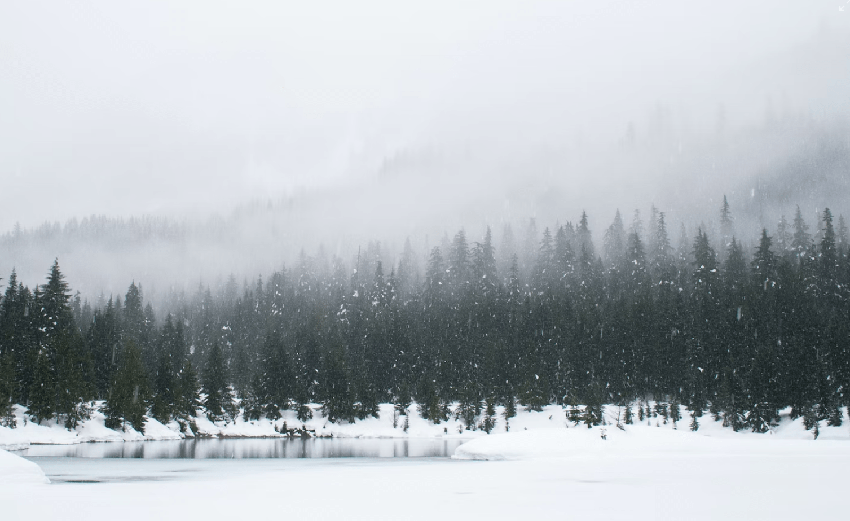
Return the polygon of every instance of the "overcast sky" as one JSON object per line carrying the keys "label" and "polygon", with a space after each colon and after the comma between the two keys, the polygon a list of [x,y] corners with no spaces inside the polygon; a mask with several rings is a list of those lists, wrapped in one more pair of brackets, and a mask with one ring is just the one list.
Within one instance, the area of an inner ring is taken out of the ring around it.
{"label": "overcast sky", "polygon": [[[801,78],[782,66],[776,76],[748,77],[752,64],[764,64],[825,34],[847,34],[850,24],[850,4],[841,12],[842,0],[703,1],[482,2],[210,2],[5,1],[0,8],[0,230],[93,214],[122,215],[152,213],[197,215],[213,210],[224,211],[248,199],[274,197],[300,187],[311,188],[359,182],[375,174],[388,157],[425,148],[495,150],[507,157],[515,150],[617,141],[633,121],[639,126],[658,103],[673,108],[682,126],[713,126],[720,111],[729,126],[761,118],[770,102],[814,113],[847,110],[845,83]],[[846,63],[824,63],[826,69],[848,72]]]}

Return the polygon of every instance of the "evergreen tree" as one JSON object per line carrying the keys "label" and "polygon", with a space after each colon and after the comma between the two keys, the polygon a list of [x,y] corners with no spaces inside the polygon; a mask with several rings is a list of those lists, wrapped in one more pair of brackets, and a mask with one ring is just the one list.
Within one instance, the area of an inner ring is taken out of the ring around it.
{"label": "evergreen tree", "polygon": [[14,352],[9,351],[4,352],[0,352],[0,426],[13,428],[17,426],[13,408],[16,383]]}
{"label": "evergreen tree", "polygon": [[485,417],[482,423],[481,428],[489,435],[495,427],[496,419],[495,401],[495,397],[490,397],[486,400],[485,413]]}
{"label": "evergreen tree", "polygon": [[843,215],[839,215],[838,223],[836,233],[836,247],[840,255],[847,255],[847,251],[850,246],[850,234],[848,234],[848,228]]}
{"label": "evergreen tree", "polygon": [[695,411],[691,411],[691,422],[689,427],[691,431],[697,431],[699,428],[698,416]]}
{"label": "evergreen tree", "polygon": [[721,235],[722,242],[721,246],[724,252],[731,246],[731,241],[734,235],[734,223],[729,204],[726,195],[723,196],[723,202],[720,213],[720,221]]}
{"label": "evergreen tree", "polygon": [[144,433],[145,416],[148,408],[149,390],[146,374],[142,361],[141,351],[136,343],[132,340],[128,340],[123,347],[120,365],[114,374],[105,406],[106,426],[113,429],[130,424],[132,428],[140,432]]}
{"label": "evergreen tree", "polygon": [[174,390],[176,386],[175,377],[171,357],[166,354],[160,354],[156,372],[154,379],[154,394],[151,409],[151,415],[162,423],[167,423],[171,420],[174,410],[176,399],[174,395]]}
{"label": "evergreen tree", "polygon": [[184,363],[182,370],[178,376],[176,397],[175,416],[178,421],[186,424],[197,414],[197,410],[203,405],[200,398],[200,383],[196,372],[193,367],[191,361],[187,359]]}
{"label": "evergreen tree", "polygon": [[[45,283],[30,293],[13,272],[0,305],[0,416],[10,417],[11,403],[26,405],[37,420],[56,417],[70,428],[85,417],[88,400],[105,397],[109,425],[143,424],[146,403],[151,405],[151,415],[164,422],[176,419],[187,433],[199,404],[199,383],[192,367],[202,363],[205,401],[212,418],[234,417],[233,390],[239,395],[246,419],[275,418],[293,403],[302,421],[311,415],[310,403],[321,403],[326,416],[340,421],[377,414],[378,404],[393,400],[400,416],[415,398],[426,420],[445,421],[451,403],[468,428],[492,429],[495,422],[490,411],[478,418],[482,404],[504,403],[507,420],[518,399],[531,410],[555,402],[569,405],[571,420],[601,421],[604,403],[624,404],[641,396],[672,397],[668,418],[676,420],[678,400],[690,408],[694,430],[705,408],[733,429],[769,430],[786,405],[813,430],[821,420],[838,426],[850,383],[850,360],[846,343],[850,330],[850,267],[842,218],[834,229],[831,210],[825,210],[813,242],[798,209],[794,224],[771,238],[764,229],[753,251],[730,232],[731,213],[725,200],[721,215],[722,263],[703,226],[690,241],[684,228],[676,254],[671,253],[664,214],[653,208],[645,229],[638,216],[627,235],[618,213],[605,235],[604,260],[595,255],[586,218],[551,229],[531,222],[519,253],[508,231],[497,255],[489,228],[481,241],[469,243],[463,230],[431,251],[423,281],[418,280],[415,256],[408,240],[396,269],[385,273],[381,245],[373,240],[357,259],[353,276],[340,258],[303,252],[295,268],[283,269],[244,287],[240,297],[233,277],[218,285],[202,286],[193,297],[165,296],[165,324],[156,324],[152,303],[143,302],[141,287],[134,282],[122,299],[102,298],[93,306],[66,285],[56,260]],[[665,407],[660,399],[656,413],[664,419]],[[141,371],[127,369],[137,357]],[[641,405],[638,418],[653,414]],[[574,403],[588,403],[582,414]]]}
{"label": "evergreen tree", "polygon": [[759,244],[751,264],[753,275],[757,284],[763,284],[765,291],[770,284],[772,286],[775,281],[776,260],[774,255],[771,250],[772,240],[767,234],[767,230],[763,229]]}
{"label": "evergreen tree", "polygon": [[805,223],[800,210],[799,205],[796,208],[795,217],[793,223],[794,229],[791,244],[791,250],[799,262],[807,253],[811,247],[812,240],[811,236],[808,232],[809,226]]}
{"label": "evergreen tree", "polygon": [[675,399],[670,405],[670,418],[674,425],[681,420],[681,412],[679,404]]}
{"label": "evergreen tree", "polygon": [[93,397],[93,391],[90,385],[92,371],[90,359],[85,349],[79,332],[73,330],[58,334],[54,340],[56,351],[56,403],[55,412],[65,419],[65,427],[73,430],[80,422],[89,418],[90,412],[87,402]]}
{"label": "evergreen tree", "polygon": [[222,419],[229,420],[233,419],[232,412],[234,406],[232,392],[229,385],[226,363],[220,345],[216,341],[209,352],[203,375],[202,391],[205,395],[203,402],[204,407],[212,422]]}
{"label": "evergreen tree", "polygon": [[653,276],[653,280],[657,279],[661,281],[673,279],[671,260],[671,254],[672,250],[668,233],[664,212],[659,211],[655,229],[655,238],[651,252],[650,250],[651,268]]}
{"label": "evergreen tree", "polygon": [[777,254],[781,257],[787,257],[793,253],[793,236],[790,230],[790,227],[784,215],[780,219],[777,225],[776,242]]}
{"label": "evergreen tree", "polygon": [[832,214],[829,208],[825,208],[823,215],[824,230],[820,244],[819,253],[821,282],[825,291],[830,290],[834,287],[838,263],[838,254],[836,248],[836,237],[833,225],[833,219]]}
{"label": "evergreen tree", "polygon": [[323,414],[330,421],[341,421],[353,422],[355,415],[354,401],[350,387],[351,377],[343,350],[338,348],[331,350],[325,358],[323,383],[325,387],[324,391]]}
{"label": "evergreen tree", "polygon": [[591,232],[589,228],[588,218],[587,214],[583,210],[576,232],[577,239],[579,244],[579,249],[584,249],[588,258],[595,259],[595,252],[591,236]]}
{"label": "evergreen tree", "polygon": [[607,230],[604,237],[604,250],[606,259],[609,265],[619,265],[622,257],[625,252],[626,234],[623,222],[619,211],[617,209],[614,220]]}
{"label": "evergreen tree", "polygon": [[632,406],[631,402],[627,402],[624,407],[624,423],[628,425],[633,424],[633,419]]}
{"label": "evergreen tree", "polygon": [[33,420],[39,424],[44,420],[53,418],[54,411],[55,387],[55,379],[54,372],[47,354],[43,351],[39,351],[34,366],[34,373],[28,394],[29,396],[29,406],[28,411]]}

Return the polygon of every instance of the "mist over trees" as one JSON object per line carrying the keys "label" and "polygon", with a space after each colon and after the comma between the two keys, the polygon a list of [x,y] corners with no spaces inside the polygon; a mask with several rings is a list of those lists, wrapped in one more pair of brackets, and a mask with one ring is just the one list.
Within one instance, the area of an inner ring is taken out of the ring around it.
{"label": "mist over trees", "polygon": [[[555,148],[465,150],[451,147],[413,147],[388,157],[377,171],[338,186],[275,194],[259,201],[233,200],[237,207],[223,206],[211,215],[194,218],[164,214],[133,216],[80,214],[61,223],[52,221],[33,226],[10,226],[0,232],[0,273],[7,275],[15,268],[21,281],[34,282],[42,280],[44,260],[59,257],[72,285],[92,300],[100,294],[124,294],[129,280],[144,280],[146,301],[160,308],[173,288],[192,294],[200,282],[215,290],[225,285],[230,272],[240,281],[297,264],[301,249],[342,257],[350,268],[358,248],[380,240],[383,264],[397,264],[408,239],[423,265],[432,247],[464,226],[469,235],[483,236],[486,222],[492,225],[502,273],[507,271],[501,226],[511,223],[517,248],[528,250],[525,238],[529,215],[542,225],[579,217],[564,209],[583,208],[592,216],[590,227],[600,249],[614,208],[642,208],[644,219],[652,219],[645,202],[652,200],[665,215],[675,243],[682,222],[692,237],[703,223],[713,242],[724,237],[717,215],[721,185],[735,214],[736,239],[748,248],[755,247],[761,228],[773,230],[783,213],[790,222],[796,203],[808,223],[818,222],[824,207],[839,207],[850,195],[850,149],[848,121],[782,113],[749,128],[690,132],[661,104],[660,115],[634,122],[635,142],[580,146],[569,142]],[[631,211],[621,215],[626,227],[632,222]]]}
{"label": "mist over trees", "polygon": [[822,421],[840,424],[850,373],[850,258],[847,222],[827,208],[810,220],[800,210],[754,235],[758,241],[741,241],[742,226],[725,196],[711,220],[690,234],[684,225],[672,232],[666,213],[655,208],[626,217],[618,211],[602,236],[592,233],[594,216],[584,212],[577,222],[547,223],[532,219],[520,230],[508,225],[471,237],[463,228],[418,253],[408,240],[397,262],[386,263],[379,242],[370,242],[349,260],[321,250],[312,256],[303,251],[295,264],[250,281],[231,278],[214,291],[203,284],[191,295],[175,291],[156,308],[145,298],[142,281],[132,281],[125,294],[106,298],[71,293],[57,259],[49,270],[45,283],[31,290],[10,273],[0,307],[0,418],[12,424],[11,404],[25,404],[33,422],[59,417],[69,429],[88,416],[93,400],[102,400],[109,427],[128,424],[141,431],[145,415],[187,426],[199,409],[213,419],[279,417],[281,409],[293,408],[303,421],[313,413],[308,404],[318,402],[329,419],[344,422],[377,414],[379,404],[391,402],[402,411],[415,402],[424,418],[439,422],[453,412],[470,428],[483,428],[495,404],[505,405],[509,416],[518,403],[533,410],[554,402],[575,411],[576,404],[586,405],[583,422],[599,422],[601,406],[657,400],[660,414],[678,415],[681,403],[694,413],[688,423],[695,430],[706,413],[734,429],[767,430],[786,406],[812,430]]}

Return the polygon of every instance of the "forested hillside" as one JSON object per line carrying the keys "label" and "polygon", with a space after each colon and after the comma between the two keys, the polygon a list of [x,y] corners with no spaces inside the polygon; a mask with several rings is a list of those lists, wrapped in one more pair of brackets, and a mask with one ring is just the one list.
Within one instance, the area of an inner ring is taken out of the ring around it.
{"label": "forested hillside", "polygon": [[[510,226],[504,228],[497,252],[489,227],[484,237],[468,238],[463,229],[430,251],[422,268],[408,242],[397,265],[383,265],[378,244],[373,243],[349,260],[320,253],[313,257],[303,254],[296,265],[240,285],[233,277],[219,292],[202,286],[194,297],[175,296],[160,310],[145,302],[140,281],[133,281],[123,297],[100,299],[71,293],[56,259],[44,284],[31,290],[10,273],[0,308],[0,415],[6,424],[13,423],[12,404],[26,405],[33,422],[58,417],[70,428],[88,415],[96,400],[102,400],[109,427],[128,423],[141,431],[145,416],[187,424],[201,407],[212,419],[279,417],[281,409],[295,408],[301,417],[311,414],[308,403],[320,403],[330,420],[347,421],[375,414],[380,403],[391,402],[404,409],[415,402],[424,418],[445,420],[451,402],[469,429],[477,425],[482,412],[500,403],[510,416],[518,403],[535,410],[549,403],[588,405],[583,413],[592,424],[604,403],[623,404],[650,397],[671,404],[670,415],[683,403],[693,412],[692,430],[706,411],[735,429],[767,430],[782,408],[792,406],[792,417],[804,416],[807,428],[817,429],[818,422],[840,423],[850,377],[850,259],[846,222],[826,208],[810,229],[798,208],[794,219],[762,233],[754,248],[736,240],[734,219],[725,198],[717,220],[688,238],[684,226],[673,241],[663,213],[653,210],[644,223],[637,212],[629,225],[618,214],[601,239],[592,237],[586,213],[579,221],[537,230],[533,220],[523,242],[515,240]],[[720,230],[711,238],[705,229]]]}

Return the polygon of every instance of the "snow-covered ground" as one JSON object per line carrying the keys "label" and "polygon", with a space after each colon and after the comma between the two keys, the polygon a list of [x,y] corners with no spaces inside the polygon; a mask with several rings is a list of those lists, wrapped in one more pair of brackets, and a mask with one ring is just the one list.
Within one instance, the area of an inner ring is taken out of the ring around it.
{"label": "snow-covered ground", "polygon": [[41,468],[37,464],[19,457],[7,451],[0,449],[0,488],[16,485],[25,484],[44,484],[49,482]]}
{"label": "snow-covered ground", "polygon": [[[564,409],[551,405],[538,412],[521,410],[510,422],[509,433],[500,417],[493,433],[462,431],[470,439],[456,450],[453,458],[413,459],[112,459],[36,458],[56,480],[49,485],[41,467],[10,452],[0,451],[0,517],[3,521],[53,519],[69,520],[178,518],[187,519],[238,519],[247,515],[308,519],[430,519],[448,517],[475,519],[799,519],[815,516],[826,519],[847,519],[844,494],[850,480],[845,475],[850,463],[850,420],[838,428],[821,425],[818,440],[785,410],[781,423],[768,433],[734,432],[704,415],[696,432],[690,431],[686,409],[678,426],[655,417],[617,428],[618,407],[606,407],[606,426],[590,428],[567,422]],[[392,406],[384,405],[380,417],[343,425],[331,425],[318,415],[302,427],[336,437],[460,437],[461,424],[454,420],[435,425],[412,414],[405,433],[402,418],[395,427]],[[19,409],[19,429],[0,429],[0,443],[19,446],[31,443],[75,443],[94,440],[139,440],[141,435],[132,431],[119,433],[105,428],[99,414],[72,433],[57,425],[23,425]],[[237,422],[226,425],[198,418],[198,430],[209,435],[244,436],[274,436],[286,420],[288,428],[302,428],[289,411],[279,422]],[[145,439],[179,437],[176,426],[149,423]]]}
{"label": "snow-covered ground", "polygon": [[[396,417],[393,404],[381,404],[379,418],[371,417],[353,422],[330,423],[321,415],[321,406],[312,404],[313,418],[305,422],[298,421],[295,411],[285,410],[279,420],[244,421],[241,415],[233,422],[211,421],[201,413],[195,418],[193,423],[198,435],[205,437],[281,437],[280,431],[289,430],[307,430],[311,436],[332,437],[364,437],[387,438],[424,437],[471,437],[483,435],[483,431],[467,431],[461,422],[454,418],[437,424],[423,419],[415,412],[408,418],[404,415]],[[95,407],[90,419],[81,423],[76,430],[70,431],[57,419],[36,424],[27,419],[25,407],[15,406],[17,427],[13,429],[0,426],[0,448],[13,449],[22,448],[32,444],[71,444],[91,442],[170,440],[185,438],[176,421],[165,425],[150,417],[146,422],[144,435],[127,424],[122,431],[105,428],[103,414]],[[564,413],[556,406],[557,420],[544,422],[563,428]],[[524,424],[530,420],[517,420]]]}
{"label": "snow-covered ground", "polygon": [[[181,519],[238,519],[247,515],[311,519],[430,519],[448,517],[475,519],[756,519],[847,518],[843,496],[849,482],[845,472],[850,465],[850,421],[839,427],[821,427],[817,442],[798,420],[784,419],[770,434],[735,433],[707,416],[702,418],[698,432],[689,431],[687,416],[676,426],[654,417],[620,429],[615,426],[617,407],[606,408],[607,426],[590,428],[567,423],[563,408],[551,406],[540,412],[523,411],[510,421],[510,433],[501,421],[491,436],[478,436],[457,448],[454,459],[323,459],[109,460],[60,458],[43,464],[52,471],[74,468],[74,478],[46,485],[44,473],[36,465],[8,452],[0,452],[0,502],[3,521],[53,519],[71,520],[176,518]],[[386,406],[381,417],[335,427],[316,417],[306,427],[341,436],[446,436],[456,424],[432,425],[412,416],[408,432],[392,427],[392,408]],[[96,416],[76,433],[61,434],[56,426],[26,426],[20,431],[42,439],[78,441],[107,436]],[[223,432],[275,432],[272,425],[238,423]],[[198,423],[200,430],[223,427]]]}
{"label": "snow-covered ground", "polygon": [[[523,429],[473,440],[457,449],[457,458],[508,459],[512,461],[471,461],[436,459],[205,460],[83,459],[78,463],[64,458],[59,464],[76,468],[76,483],[44,484],[39,469],[18,457],[0,451],[0,474],[16,473],[0,487],[0,502],[3,521],[55,519],[70,520],[241,519],[245,516],[304,519],[362,519],[379,520],[456,518],[465,519],[725,519],[846,519],[846,470],[850,464],[850,442],[834,440],[789,439],[776,436],[710,436],[642,424],[626,427],[625,432],[609,426],[603,441],[600,428]],[[86,475],[109,476],[102,483],[86,483]]]}
{"label": "snow-covered ground", "polygon": [[[482,430],[465,430],[463,423],[455,418],[436,424],[421,418],[414,407],[409,417],[396,416],[392,404],[382,404],[378,418],[371,417],[353,422],[332,423],[323,418],[319,405],[313,405],[313,418],[304,423],[297,420],[294,411],[287,410],[279,420],[244,421],[241,416],[232,422],[211,421],[201,414],[193,420],[198,435],[209,437],[279,437],[284,429],[305,429],[313,435],[326,437],[411,438],[455,437],[472,438],[486,435]],[[16,406],[17,425],[15,429],[0,426],[0,448],[15,450],[33,444],[71,444],[88,442],[172,440],[185,438],[176,421],[165,425],[151,418],[147,420],[144,435],[127,425],[123,431],[105,428],[103,415],[95,408],[90,420],[81,423],[75,431],[69,431],[57,420],[37,424],[26,420],[24,407]],[[791,420],[787,409],[781,413],[782,421],[767,434],[756,434],[745,430],[737,432],[723,426],[707,415],[699,419],[700,429],[693,436],[729,437],[737,439],[752,437],[809,440],[813,439],[813,433],[804,428],[802,418]],[[524,410],[521,406],[516,416],[508,420],[507,430],[514,432],[530,429],[550,429],[585,428],[567,421],[567,413],[561,406],[551,405],[538,412]],[[641,427],[682,432],[689,432],[690,417],[686,408],[682,407],[682,420],[676,425],[659,417],[650,418],[640,421],[635,413],[633,429]],[[845,423],[838,427],[827,426],[821,421],[818,440],[850,440],[850,423],[845,413]],[[623,411],[616,406],[607,406],[605,415],[607,423],[616,424],[618,416],[622,419]],[[498,407],[493,434],[506,432],[506,423],[502,415],[502,407]]]}

